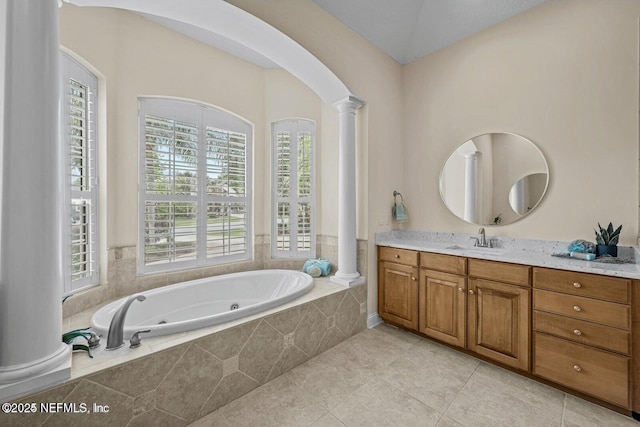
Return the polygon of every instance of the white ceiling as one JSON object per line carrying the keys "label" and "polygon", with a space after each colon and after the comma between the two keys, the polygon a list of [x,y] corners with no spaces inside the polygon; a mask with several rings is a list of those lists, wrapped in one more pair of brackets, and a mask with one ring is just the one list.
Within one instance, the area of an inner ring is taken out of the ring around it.
{"label": "white ceiling", "polygon": [[[400,63],[405,64],[474,34],[497,23],[516,15],[547,0],[312,0],[319,6]],[[265,68],[278,67],[274,63],[260,54],[239,44],[212,33],[187,24],[151,15],[139,14],[146,18]]]}
{"label": "white ceiling", "polygon": [[405,64],[472,35],[541,3],[546,0],[312,0],[318,5],[400,63]]}

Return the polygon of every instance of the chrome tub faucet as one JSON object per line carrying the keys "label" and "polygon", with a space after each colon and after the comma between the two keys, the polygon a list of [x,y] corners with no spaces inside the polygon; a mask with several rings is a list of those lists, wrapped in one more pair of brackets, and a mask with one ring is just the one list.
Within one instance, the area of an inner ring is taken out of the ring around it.
{"label": "chrome tub faucet", "polygon": [[125,318],[130,306],[135,300],[142,301],[147,300],[144,295],[138,294],[140,295],[133,295],[126,300],[123,304],[116,312],[112,318],[108,332],[107,343],[105,350],[114,350],[123,346],[124,344],[123,334]]}

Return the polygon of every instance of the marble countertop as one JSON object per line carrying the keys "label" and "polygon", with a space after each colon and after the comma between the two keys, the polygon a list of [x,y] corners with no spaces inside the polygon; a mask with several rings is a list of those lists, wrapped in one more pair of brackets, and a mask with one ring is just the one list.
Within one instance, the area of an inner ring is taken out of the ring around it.
{"label": "marble countertop", "polygon": [[[640,251],[638,247],[618,246],[618,257],[630,262],[617,264],[553,256],[553,254],[566,252],[569,242],[509,238],[497,237],[492,248],[482,248],[474,247],[472,237],[478,237],[474,234],[427,232],[404,230],[397,230],[388,232],[376,233],[376,245],[384,246],[490,260],[573,271],[636,279],[640,279]],[[487,240],[492,239],[491,235],[487,234]]]}

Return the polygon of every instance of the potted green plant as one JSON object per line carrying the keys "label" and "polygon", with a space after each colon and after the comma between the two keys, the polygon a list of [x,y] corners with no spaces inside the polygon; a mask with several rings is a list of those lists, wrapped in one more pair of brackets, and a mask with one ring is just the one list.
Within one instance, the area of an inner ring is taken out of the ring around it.
{"label": "potted green plant", "polygon": [[608,255],[610,256],[617,257],[617,245],[622,227],[622,225],[614,230],[611,221],[607,228],[603,228],[598,222],[599,231],[595,229],[596,243],[596,256]]}

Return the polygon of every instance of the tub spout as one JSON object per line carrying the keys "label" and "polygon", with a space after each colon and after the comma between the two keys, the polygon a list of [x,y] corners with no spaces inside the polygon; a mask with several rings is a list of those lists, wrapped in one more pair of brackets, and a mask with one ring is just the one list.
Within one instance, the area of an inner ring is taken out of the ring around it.
{"label": "tub spout", "polygon": [[133,295],[126,300],[123,304],[116,312],[112,318],[108,332],[107,343],[105,350],[114,350],[123,346],[124,344],[123,334],[125,318],[130,306],[135,300],[143,301],[147,298],[143,295],[139,294],[140,295]]}

